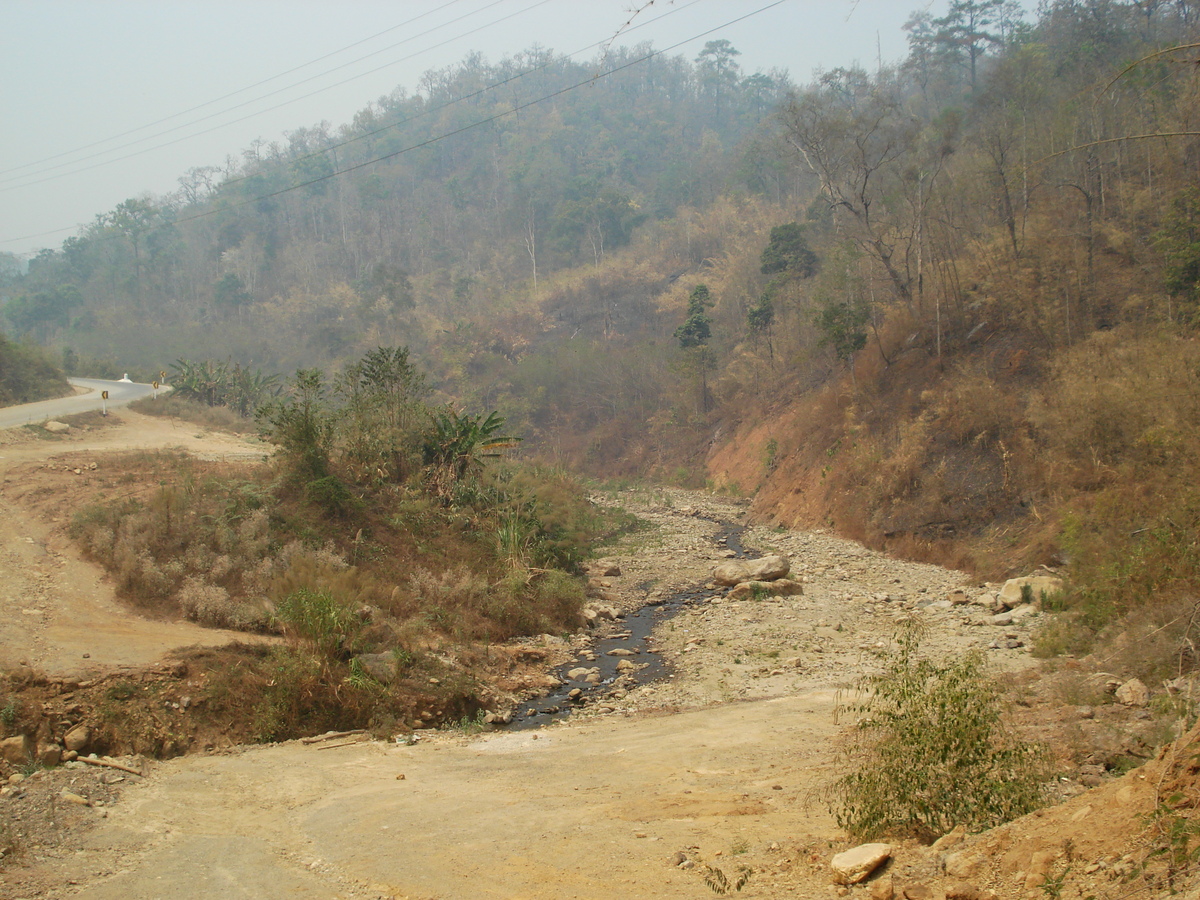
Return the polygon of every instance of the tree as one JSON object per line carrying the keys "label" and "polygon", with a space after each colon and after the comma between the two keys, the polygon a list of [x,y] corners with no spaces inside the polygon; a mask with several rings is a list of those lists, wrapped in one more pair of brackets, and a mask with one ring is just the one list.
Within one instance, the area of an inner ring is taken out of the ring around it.
{"label": "tree", "polygon": [[841,301],[827,302],[818,312],[816,324],[822,335],[818,346],[831,346],[837,358],[848,366],[853,374],[853,356],[866,345],[867,337],[865,326],[870,321],[870,314],[865,305]]}
{"label": "tree", "polygon": [[357,294],[366,302],[372,304],[382,299],[393,311],[413,309],[415,304],[410,276],[406,270],[401,267],[382,262],[374,265],[368,275],[355,281],[353,286]]}
{"label": "tree", "polygon": [[67,327],[70,323],[70,310],[82,302],[81,294],[73,284],[60,284],[24,294],[9,302],[4,308],[4,313],[17,331],[22,334],[33,334],[43,343],[49,340],[55,330]]}
{"label": "tree", "polygon": [[687,317],[684,323],[674,332],[674,336],[685,353],[686,366],[694,370],[699,377],[699,406],[702,413],[709,410],[709,399],[707,385],[707,373],[716,368],[716,356],[707,345],[711,335],[711,318],[706,311],[713,305],[709,288],[704,284],[698,284],[689,295]]}
{"label": "tree", "polygon": [[771,339],[771,327],[774,321],[774,305],[769,293],[763,293],[757,304],[751,307],[747,313],[747,327],[756,342],[761,336],[766,335],[769,356],[773,359],[773,347]]}
{"label": "tree", "polygon": [[989,26],[999,25],[1006,16],[1011,18],[1013,4],[1007,0],[951,0],[947,15],[933,20],[933,26],[937,29],[933,37],[934,42],[944,48],[951,57],[959,59],[967,69],[972,91],[976,87],[978,62],[989,49],[1002,43],[1002,34],[997,30],[989,30]]}
{"label": "tree", "polygon": [[228,273],[217,281],[213,288],[215,304],[220,307],[239,311],[253,302],[253,298],[240,277],[233,273]]}
{"label": "tree", "polygon": [[720,39],[707,42],[702,50],[696,58],[698,73],[701,85],[711,92],[714,98],[716,119],[721,120],[721,98],[737,86],[740,70],[735,58],[741,54],[729,40]]}
{"label": "tree", "polygon": [[415,431],[418,413],[422,408],[421,399],[427,391],[425,377],[411,361],[408,347],[380,347],[368,352],[360,361],[347,367],[340,387],[347,400],[349,456],[370,468],[374,476],[402,481],[409,476],[420,441]]}
{"label": "tree", "polygon": [[1155,245],[1164,257],[1164,283],[1171,295],[1181,299],[1187,304],[1189,320],[1195,316],[1197,302],[1200,298],[1200,191],[1193,187],[1188,187],[1175,197],[1163,218],[1161,227],[1155,236]]}
{"label": "tree", "polygon": [[816,272],[817,256],[807,245],[804,233],[806,227],[794,222],[772,228],[768,245],[763,251],[761,257],[761,273],[766,274],[784,274],[790,277],[805,278],[810,277]]}
{"label": "tree", "polygon": [[686,321],[673,333],[682,348],[690,349],[706,345],[711,337],[711,318],[706,312],[713,304],[708,287],[704,283],[696,286],[690,294]]}
{"label": "tree", "polygon": [[289,396],[268,403],[259,409],[257,416],[259,427],[265,438],[277,444],[293,478],[304,486],[330,478],[330,457],[333,422],[326,404],[325,387],[322,373],[315,369],[303,369],[297,371],[290,388]]}
{"label": "tree", "polygon": [[142,302],[142,263],[141,252],[142,238],[151,228],[159,210],[146,199],[127,199],[119,204],[107,218],[107,223],[130,241],[134,254],[136,300],[139,307]]}

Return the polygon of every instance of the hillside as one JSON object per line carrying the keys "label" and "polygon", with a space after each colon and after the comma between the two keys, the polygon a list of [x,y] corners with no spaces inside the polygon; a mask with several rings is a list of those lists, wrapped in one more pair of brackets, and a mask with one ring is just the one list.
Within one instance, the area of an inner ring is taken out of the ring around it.
{"label": "hillside", "polygon": [[943,15],[916,13],[909,26],[910,56],[892,68],[830,71],[799,87],[783,73],[743,73],[735,46],[715,39],[693,61],[634,46],[585,64],[537,51],[491,64],[476,56],[370,105],[340,129],[297,129],[284,144],[253,146],[225,168],[189,171],[175,196],[131,198],[18,275],[6,270],[4,315],[12,332],[58,349],[71,367],[157,371],[220,361],[265,378],[319,366],[330,377],[375,347],[404,345],[427,376],[433,399],[504,416],[528,457],[598,477],[651,479],[748,495],[760,520],[831,526],[870,545],[996,577],[1042,564],[1071,572],[1074,621],[1046,650],[1080,652],[1149,597],[1163,610],[1150,627],[1178,619],[1200,583],[1189,537],[1197,523],[1197,227],[1194,39],[1198,20],[1190,4],[1058,0],[1024,12],[998,0],[955,0]]}

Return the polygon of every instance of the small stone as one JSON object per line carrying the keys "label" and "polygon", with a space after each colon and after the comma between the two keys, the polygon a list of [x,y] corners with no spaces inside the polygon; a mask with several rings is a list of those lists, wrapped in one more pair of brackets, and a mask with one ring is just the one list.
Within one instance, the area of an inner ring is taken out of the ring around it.
{"label": "small stone", "polygon": [[966,829],[964,825],[959,825],[939,838],[931,845],[931,851],[935,853],[940,853],[945,852],[963,841],[966,835]]}
{"label": "small stone", "polygon": [[80,795],[64,789],[59,794],[60,799],[66,802],[78,805],[90,806],[91,802],[86,798]]}
{"label": "small stone", "polygon": [[980,859],[972,854],[964,851],[950,854],[945,858],[944,867],[946,874],[957,879],[966,879],[974,875],[980,864]]}
{"label": "small stone", "polygon": [[971,884],[966,882],[958,882],[947,888],[945,894],[946,900],[981,900],[981,894],[978,888]]}
{"label": "small stone", "polygon": [[888,875],[884,875],[872,882],[869,895],[870,900],[894,900],[895,894],[894,884],[892,876]]}

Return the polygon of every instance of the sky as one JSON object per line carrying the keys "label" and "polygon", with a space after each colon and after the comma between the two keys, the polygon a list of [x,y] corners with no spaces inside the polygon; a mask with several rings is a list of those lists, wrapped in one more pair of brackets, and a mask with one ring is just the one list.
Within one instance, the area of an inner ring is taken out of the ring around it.
{"label": "sky", "polygon": [[0,0],[0,222],[0,251],[26,255],[61,242],[127,198],[162,197],[179,189],[178,178],[194,167],[218,166],[258,140],[286,142],[287,132],[328,121],[335,131],[364,107],[400,87],[417,93],[422,73],[452,65],[476,50],[492,63],[536,45],[582,60],[594,59],[604,44],[624,45],[651,42],[655,48],[694,59],[708,41],[725,39],[739,51],[743,74],[787,69],[795,83],[806,83],[816,71],[857,64],[870,69],[902,59],[907,51],[904,24],[918,8],[942,12],[943,0],[383,0]]}

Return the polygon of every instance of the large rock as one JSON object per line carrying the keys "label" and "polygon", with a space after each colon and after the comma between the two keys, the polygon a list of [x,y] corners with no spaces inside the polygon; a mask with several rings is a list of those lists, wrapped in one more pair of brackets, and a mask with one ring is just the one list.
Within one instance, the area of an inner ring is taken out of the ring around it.
{"label": "large rock", "polygon": [[32,759],[35,751],[35,746],[32,740],[27,736],[22,734],[0,740],[0,758],[14,765],[25,765]]}
{"label": "large rock", "polygon": [[773,581],[785,577],[790,571],[790,562],[786,557],[776,554],[772,554],[750,561],[747,566],[751,580],[762,581]]}
{"label": "large rock", "polygon": [[83,751],[91,741],[91,730],[87,725],[79,724],[68,730],[63,740],[64,745],[67,750],[79,752]]}
{"label": "large rock", "polygon": [[39,743],[37,746],[36,757],[39,764],[46,768],[52,768],[58,766],[62,760],[62,748],[58,745],[54,743]]}
{"label": "large rock", "polygon": [[748,599],[757,597],[776,596],[796,596],[804,594],[803,585],[799,582],[788,579],[779,579],[774,581],[768,581],[754,580],[741,582],[730,591],[728,596],[733,599]]}
{"label": "large rock", "polygon": [[716,567],[713,572],[714,581],[723,586],[734,586],[751,579],[747,566],[740,562],[728,562]]}
{"label": "large rock", "polygon": [[1123,705],[1130,707],[1146,707],[1149,703],[1150,696],[1148,688],[1138,679],[1134,678],[1119,686],[1115,693],[1115,699]]}
{"label": "large rock", "polygon": [[1054,576],[1042,575],[1035,575],[1016,578],[1006,581],[997,596],[997,603],[1007,609],[1011,609],[1020,605],[1023,601],[1023,588],[1028,586],[1031,592],[1031,601],[1040,606],[1043,596],[1050,595],[1060,592],[1063,588],[1063,580]]}
{"label": "large rock", "polygon": [[364,671],[373,679],[384,684],[389,684],[394,681],[397,675],[397,657],[390,651],[388,652],[359,654],[356,658]]}
{"label": "large rock", "polygon": [[891,856],[892,848],[887,843],[869,843],[845,851],[834,856],[831,861],[834,884],[854,884],[863,881]]}
{"label": "large rock", "polygon": [[786,557],[776,554],[772,554],[755,560],[731,561],[717,566],[713,572],[714,581],[723,586],[732,586],[751,581],[768,582],[783,578],[790,572],[790,564]]}
{"label": "large rock", "polygon": [[42,426],[48,433],[59,434],[68,432],[72,429],[69,424],[57,421],[48,421]]}

